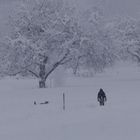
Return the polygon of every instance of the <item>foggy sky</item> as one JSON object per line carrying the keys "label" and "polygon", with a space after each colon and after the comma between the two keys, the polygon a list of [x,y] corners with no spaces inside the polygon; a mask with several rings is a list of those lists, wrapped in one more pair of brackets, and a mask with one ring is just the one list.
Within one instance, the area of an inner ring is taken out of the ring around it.
{"label": "foggy sky", "polygon": [[[73,1],[73,4],[76,6],[80,7],[82,9],[89,6],[95,5],[95,3],[97,4],[102,3],[105,17],[108,18],[112,18],[116,16],[130,16],[135,18],[139,18],[140,20],[140,0],[67,0],[69,1]],[[21,0],[0,0],[0,35],[1,33],[1,29],[5,29],[3,27],[5,26],[5,22],[8,16],[11,12],[14,7],[13,5]]]}
{"label": "foggy sky", "polygon": [[[98,3],[102,1],[105,15],[107,16],[105,17],[113,17],[117,15],[125,15],[134,17],[139,18],[140,18],[140,0],[67,0],[70,1],[74,1],[72,2],[76,4],[74,5],[80,5],[81,7],[85,7],[89,5],[93,5],[98,2]],[[17,2],[21,0],[0,0],[0,9],[3,9],[4,6],[5,5],[6,5],[10,6],[11,4],[12,3],[16,1]],[[9,9],[4,9],[5,10],[3,14],[3,12],[1,13],[0,11],[0,17],[4,15],[5,12],[6,14],[6,10],[7,10]]]}
{"label": "foggy sky", "polygon": [[[104,10],[104,13],[107,18],[111,18],[115,16],[128,16],[136,18],[139,18],[140,20],[140,0],[79,0],[79,4],[80,2],[82,6],[83,3],[83,6],[88,5],[94,5],[94,3],[102,3],[103,6],[102,6]],[[81,2],[82,1],[84,2]]]}
{"label": "foggy sky", "polygon": [[131,16],[135,18],[140,18],[140,0],[103,0],[106,1],[105,4],[105,14],[110,17],[114,17],[112,16],[118,15]]}

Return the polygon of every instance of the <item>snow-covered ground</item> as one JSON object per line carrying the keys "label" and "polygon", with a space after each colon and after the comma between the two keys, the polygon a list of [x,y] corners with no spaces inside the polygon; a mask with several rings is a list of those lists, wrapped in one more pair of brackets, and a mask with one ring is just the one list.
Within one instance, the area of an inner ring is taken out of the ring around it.
{"label": "snow-covered ground", "polygon": [[[65,84],[65,87],[60,88],[56,88],[38,89],[36,80],[21,79],[8,79],[0,80],[0,140],[138,140],[140,137],[140,74],[140,68],[136,68],[134,65],[130,67],[129,65],[124,67],[111,69],[103,74],[98,74],[91,78],[80,78],[68,77]],[[100,107],[97,102],[97,91],[102,87],[107,95],[108,102],[104,107]],[[62,97],[64,92],[66,96],[66,110],[63,112]],[[44,101],[49,101],[49,104],[45,105],[40,105],[39,103]],[[36,100],[37,105],[32,104]]]}

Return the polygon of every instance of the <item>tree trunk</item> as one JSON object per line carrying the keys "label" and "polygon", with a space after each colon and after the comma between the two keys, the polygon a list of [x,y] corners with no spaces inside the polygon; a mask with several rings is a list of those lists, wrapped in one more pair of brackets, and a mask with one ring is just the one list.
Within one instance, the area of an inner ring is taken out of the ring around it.
{"label": "tree trunk", "polygon": [[39,76],[40,76],[39,84],[39,88],[45,88],[46,86],[45,81],[46,83],[45,76],[45,64],[40,64],[39,68],[40,68]]}
{"label": "tree trunk", "polygon": [[78,70],[79,65],[77,61],[77,63],[76,65],[73,69],[73,74],[76,75]]}
{"label": "tree trunk", "polygon": [[61,59],[53,65],[49,72],[47,74],[46,71],[46,67],[45,66],[47,62],[48,58],[49,57],[45,57],[42,63],[40,64],[39,65],[39,71],[40,69],[39,76],[40,79],[39,84],[40,89],[41,88],[45,88],[46,87],[45,84],[46,80],[51,73],[60,65],[62,65],[66,63],[67,62],[69,61],[67,60],[68,61],[64,61],[67,57],[68,53],[69,55],[69,50],[62,58],[63,59]]}
{"label": "tree trunk", "polygon": [[44,82],[47,82],[43,79],[42,78],[39,82],[39,88],[45,88],[46,87],[46,83]]}
{"label": "tree trunk", "polygon": [[76,75],[79,67],[79,62],[81,58],[81,56],[79,56],[76,63],[75,67],[73,69],[73,74]]}

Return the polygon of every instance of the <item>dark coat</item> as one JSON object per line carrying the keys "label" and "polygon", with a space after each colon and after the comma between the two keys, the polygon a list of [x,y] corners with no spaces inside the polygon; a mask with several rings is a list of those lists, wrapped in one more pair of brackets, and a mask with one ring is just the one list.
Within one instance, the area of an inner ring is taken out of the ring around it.
{"label": "dark coat", "polygon": [[106,95],[104,91],[102,90],[104,89],[100,89],[100,91],[98,93],[97,99],[99,102],[103,102],[107,101]]}

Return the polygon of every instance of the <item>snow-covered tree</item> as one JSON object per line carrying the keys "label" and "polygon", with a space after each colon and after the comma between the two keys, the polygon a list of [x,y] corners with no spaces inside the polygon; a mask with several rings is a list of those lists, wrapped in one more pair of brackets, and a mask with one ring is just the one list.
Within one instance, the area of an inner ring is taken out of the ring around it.
{"label": "snow-covered tree", "polygon": [[13,28],[12,36],[9,39],[9,45],[12,46],[12,52],[10,52],[10,62],[9,71],[13,73],[29,72],[33,75],[39,79],[39,88],[45,88],[45,82],[48,77],[57,67],[66,63],[71,60],[71,56],[72,44],[78,36],[77,27],[76,21],[72,15],[73,10],[68,7],[64,5],[62,1],[50,0],[45,0],[41,1],[34,1],[34,4],[27,1],[22,6],[22,10],[19,11],[18,16],[14,20],[14,22],[12,22]]}
{"label": "snow-covered tree", "polygon": [[139,52],[140,42],[140,30],[139,21],[134,19],[128,18],[120,18],[114,21],[113,21],[109,29],[109,33],[112,38],[115,53],[117,54],[119,58],[125,60],[129,60],[131,59],[136,60],[140,62]]}
{"label": "snow-covered tree", "polygon": [[77,40],[76,45],[81,47],[79,47],[78,55],[74,55],[77,57],[74,59],[75,64],[74,62],[75,65],[72,65],[75,67],[74,72],[75,74],[77,69],[77,68],[81,66],[82,68],[91,69],[97,72],[101,71],[106,67],[112,64],[113,64],[114,60],[115,60],[115,56],[112,50],[112,42],[111,38],[108,33],[106,27],[106,23],[104,20],[103,15],[100,8],[95,7],[90,9],[89,9],[83,13],[80,19],[81,36],[79,40]]}
{"label": "snow-covered tree", "polygon": [[0,44],[0,77],[3,76],[5,76],[7,73],[6,74],[7,70],[7,69],[9,65],[9,55],[11,50],[9,45],[1,41]]}
{"label": "snow-covered tree", "polygon": [[68,6],[61,0],[40,0],[32,1],[24,0],[15,17],[10,19],[10,24],[12,28],[11,35],[7,39],[8,44],[9,48],[8,54],[6,59],[8,64],[6,69],[6,73],[13,75],[21,73],[26,75],[30,73],[39,79],[39,87],[44,89],[47,78],[61,65],[66,66],[66,68],[72,68],[75,74],[79,68],[86,69],[91,69],[95,71],[101,71],[107,66],[111,65],[114,61],[114,55],[112,49],[112,41],[107,29],[104,20],[102,13],[97,7],[92,8],[86,11],[80,15],[75,12],[75,9]]}

